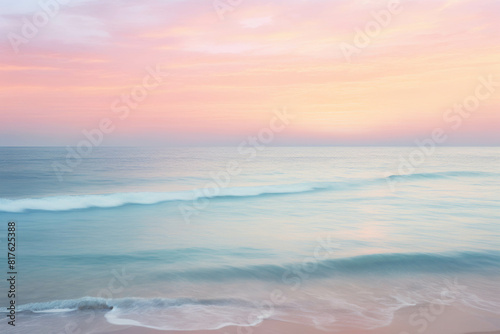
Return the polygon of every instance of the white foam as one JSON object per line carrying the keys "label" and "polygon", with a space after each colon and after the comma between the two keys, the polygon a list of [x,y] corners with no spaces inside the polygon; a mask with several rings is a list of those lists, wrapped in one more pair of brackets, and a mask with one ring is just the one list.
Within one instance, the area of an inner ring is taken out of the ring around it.
{"label": "white foam", "polygon": [[319,189],[326,189],[332,186],[328,183],[306,183],[302,184],[276,185],[245,187],[219,188],[215,190],[212,188],[203,188],[190,191],[166,192],[148,192],[83,195],[53,196],[40,198],[10,199],[0,199],[0,212],[22,212],[28,210],[61,211],[90,208],[94,207],[101,208],[109,208],[122,206],[128,204],[154,204],[171,201],[186,201],[195,200],[201,198],[207,198],[231,196],[237,197],[256,196],[267,194],[299,193]]}
{"label": "white foam", "polygon": [[[111,306],[108,304],[108,300],[100,298],[90,297],[84,297],[79,299],[61,300],[57,300],[46,302],[33,303],[25,304],[18,306],[17,310],[20,312],[25,311],[30,311],[36,313],[61,313],[79,310],[92,309],[110,309]],[[5,311],[0,309],[0,313]]]}
{"label": "white foam", "polygon": [[142,303],[138,303],[136,307],[125,309],[117,307],[105,314],[105,318],[110,324],[134,326],[160,330],[180,330],[184,331],[203,330],[215,330],[230,326],[237,326],[244,327],[255,326],[259,324],[263,321],[263,317],[251,317],[249,320],[249,314],[253,314],[254,310],[245,308],[240,308],[232,306],[221,306],[189,304],[166,308],[148,307]]}
{"label": "white foam", "polygon": [[78,309],[74,308],[64,308],[62,309],[50,309],[46,310],[32,311],[35,313],[62,313],[75,311]]}

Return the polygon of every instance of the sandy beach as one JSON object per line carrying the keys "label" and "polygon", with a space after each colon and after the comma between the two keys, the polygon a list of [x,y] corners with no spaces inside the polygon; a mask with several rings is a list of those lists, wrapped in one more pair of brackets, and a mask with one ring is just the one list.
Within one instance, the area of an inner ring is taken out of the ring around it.
{"label": "sandy beach", "polygon": [[[163,331],[151,329],[134,327],[133,328],[121,329],[107,333],[122,334],[220,334],[228,334],[233,333],[250,334],[323,334],[327,333],[344,334],[375,334],[406,333],[402,331],[395,333],[390,327],[370,331],[360,330],[330,331],[325,331],[301,325],[286,323],[285,322],[269,320],[264,322],[259,326],[251,328],[243,328],[238,331],[237,327],[227,327],[223,329],[211,331]],[[500,331],[465,332],[456,327],[456,331],[438,332],[441,334],[500,334]],[[423,332],[426,333],[438,333],[436,332]]]}
{"label": "sandy beach", "polygon": [[375,329],[358,329],[340,328],[327,330],[323,330],[309,326],[293,323],[275,320],[265,320],[259,325],[252,327],[245,327],[229,326],[216,330],[180,331],[166,331],[137,327],[114,327],[103,333],[126,334],[324,334],[328,333],[343,334],[415,334],[419,333],[428,334],[500,334],[500,317],[491,317],[491,315],[477,315],[473,316],[455,309],[448,308],[441,314],[437,318],[429,317],[432,321],[425,323],[420,321],[416,327],[417,322],[410,322],[409,317],[416,311],[418,311],[416,307],[409,307],[400,310],[396,313],[394,321],[388,326]]}

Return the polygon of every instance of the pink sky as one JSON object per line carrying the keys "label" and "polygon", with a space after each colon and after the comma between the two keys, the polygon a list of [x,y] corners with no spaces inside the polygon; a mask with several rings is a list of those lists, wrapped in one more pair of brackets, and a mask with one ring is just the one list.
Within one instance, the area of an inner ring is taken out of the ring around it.
{"label": "pink sky", "polygon": [[[104,145],[236,145],[268,125],[273,116],[273,110],[285,108],[295,117],[285,130],[276,135],[275,145],[412,145],[415,139],[429,138],[434,128],[441,128],[450,136],[444,145],[500,145],[500,1],[494,0],[402,0],[392,13],[387,10],[390,1],[280,0],[126,0],[120,1],[66,0],[67,4],[54,8],[54,16],[39,27],[38,33],[28,38],[22,34],[23,20],[33,21],[33,16],[43,10],[36,0],[0,5],[2,38],[0,60],[0,145],[73,145],[82,139],[82,130],[97,128],[103,118],[111,118],[115,129],[104,137]],[[158,65],[168,74],[125,119],[120,119],[110,106],[121,97],[141,85],[149,69]],[[342,46],[356,46],[355,39],[367,27],[374,27],[371,38],[348,59],[342,51]],[[455,105],[474,100],[478,88],[482,97],[472,111],[462,114],[446,111]],[[480,77],[499,83],[491,89],[481,86]],[[384,13],[385,27],[375,20],[373,13]],[[24,39],[15,52],[12,41],[19,36]],[[213,8],[224,3],[226,7]]]}

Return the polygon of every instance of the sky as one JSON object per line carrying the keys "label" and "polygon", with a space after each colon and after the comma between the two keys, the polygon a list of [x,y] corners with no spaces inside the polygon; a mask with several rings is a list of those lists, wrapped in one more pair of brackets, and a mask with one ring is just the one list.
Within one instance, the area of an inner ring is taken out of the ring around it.
{"label": "sky", "polygon": [[[66,0],[17,1],[0,0],[0,145],[74,145],[95,135],[96,145],[174,145],[237,145],[251,136],[267,136],[269,145],[414,145],[416,140],[432,139],[436,130],[444,133],[439,145],[500,145],[500,0],[387,0],[383,1],[321,0]],[[274,120],[277,112],[289,114],[287,120]]]}

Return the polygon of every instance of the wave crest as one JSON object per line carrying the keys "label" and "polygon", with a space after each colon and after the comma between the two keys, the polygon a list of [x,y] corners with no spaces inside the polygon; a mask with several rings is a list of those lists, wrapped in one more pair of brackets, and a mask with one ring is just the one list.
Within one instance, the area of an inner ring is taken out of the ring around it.
{"label": "wave crest", "polygon": [[18,312],[29,311],[39,313],[67,312],[81,310],[109,310],[113,309],[113,306],[108,304],[107,300],[102,298],[84,297],[84,298],[69,300],[57,300],[48,302],[32,303],[22,305],[18,307]]}
{"label": "wave crest", "polygon": [[333,186],[331,183],[304,183],[300,184],[278,185],[243,187],[220,188],[215,195],[205,194],[204,190],[197,189],[193,191],[163,192],[152,192],[120,193],[93,195],[80,195],[54,196],[39,198],[15,199],[0,199],[0,211],[7,212],[23,212],[29,210],[56,211],[63,211],[92,208],[108,208],[117,207],[129,204],[155,204],[172,201],[189,201],[201,198],[226,197],[248,197],[272,194],[281,194],[300,193],[322,189],[327,189]]}
{"label": "wave crest", "polygon": [[130,204],[143,205],[149,205],[172,201],[190,201],[202,198],[229,197],[250,197],[277,194],[290,194],[324,190],[335,190],[352,189],[353,187],[366,186],[382,183],[391,179],[413,180],[430,179],[442,179],[462,177],[484,177],[498,175],[494,173],[467,171],[449,171],[447,172],[421,173],[402,175],[390,175],[384,178],[348,180],[337,182],[317,182],[290,184],[219,188],[213,193],[213,188],[202,188],[188,191],[166,192],[137,192],[85,195],[73,195],[53,196],[38,198],[10,199],[0,199],[0,212],[12,212],[16,213],[30,210],[51,211],[63,211],[94,208],[112,208]]}

